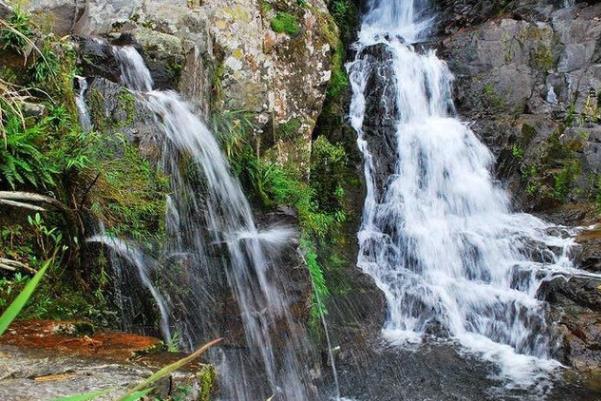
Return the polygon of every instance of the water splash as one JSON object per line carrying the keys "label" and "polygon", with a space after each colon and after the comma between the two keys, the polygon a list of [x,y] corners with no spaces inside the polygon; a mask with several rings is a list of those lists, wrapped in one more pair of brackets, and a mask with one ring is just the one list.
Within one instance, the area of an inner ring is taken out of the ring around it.
{"label": "water splash", "polygon": [[[552,359],[553,339],[545,318],[547,305],[535,297],[542,283],[558,274],[567,276],[575,271],[567,255],[574,242],[569,235],[557,236],[549,233],[550,225],[531,215],[511,212],[508,195],[496,184],[491,174],[494,156],[476,137],[467,124],[454,117],[451,89],[453,78],[445,62],[437,58],[433,51],[418,53],[411,44],[424,38],[430,28],[431,18],[424,17],[425,1],[373,0],[366,15],[356,45],[357,57],[348,67],[353,91],[350,113],[351,122],[358,135],[358,146],[363,155],[367,190],[361,228],[358,236],[360,248],[358,265],[375,280],[386,296],[389,312],[382,334],[394,343],[420,342],[425,334],[430,332],[447,333],[467,350],[497,364],[500,379],[511,379],[511,386],[530,386],[561,364]],[[395,122],[392,132],[377,131],[386,143],[394,144],[394,171],[384,172],[381,161],[375,158],[364,128],[368,87],[379,79],[393,94],[389,102]],[[375,60],[369,50],[384,47],[389,60]],[[389,63],[388,76],[378,77],[374,63]],[[387,175],[382,182],[378,177],[383,174]]]}

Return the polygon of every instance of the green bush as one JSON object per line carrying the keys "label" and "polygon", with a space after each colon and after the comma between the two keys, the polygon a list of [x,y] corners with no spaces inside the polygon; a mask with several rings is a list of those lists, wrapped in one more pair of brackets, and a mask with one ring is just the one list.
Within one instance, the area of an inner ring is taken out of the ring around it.
{"label": "green bush", "polygon": [[283,12],[278,12],[275,17],[271,21],[271,26],[272,30],[278,33],[285,33],[291,36],[297,36],[301,31],[301,27],[297,18],[297,17],[289,13]]}

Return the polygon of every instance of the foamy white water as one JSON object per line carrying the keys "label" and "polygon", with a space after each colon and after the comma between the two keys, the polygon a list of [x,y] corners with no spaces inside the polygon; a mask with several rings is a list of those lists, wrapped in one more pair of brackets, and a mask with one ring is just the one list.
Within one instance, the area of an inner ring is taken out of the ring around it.
{"label": "foamy white water", "polygon": [[[348,65],[353,91],[350,115],[352,124],[358,134],[358,145],[364,157],[364,170],[367,186],[362,225],[358,236],[360,247],[358,265],[375,280],[386,296],[389,310],[383,333],[392,343],[419,343],[430,328],[448,334],[466,350],[496,364],[499,370],[498,378],[509,379],[510,386],[530,386],[561,365],[552,358],[553,340],[546,318],[546,304],[535,297],[541,283],[557,274],[570,274],[577,272],[567,256],[573,241],[568,234],[562,237],[548,234],[550,225],[534,216],[511,212],[508,194],[496,184],[491,174],[494,158],[466,124],[455,117],[451,93],[453,77],[446,64],[432,51],[418,52],[411,44],[426,38],[432,19],[425,15],[425,2],[418,0],[373,0],[365,17],[356,47],[358,57]],[[374,72],[373,56],[367,56],[370,46],[383,45],[390,57],[389,63],[391,75],[377,78],[393,88],[394,96],[396,131],[376,133],[395,144],[395,167],[382,185],[376,178],[380,164],[374,157],[364,130],[367,85]]]}

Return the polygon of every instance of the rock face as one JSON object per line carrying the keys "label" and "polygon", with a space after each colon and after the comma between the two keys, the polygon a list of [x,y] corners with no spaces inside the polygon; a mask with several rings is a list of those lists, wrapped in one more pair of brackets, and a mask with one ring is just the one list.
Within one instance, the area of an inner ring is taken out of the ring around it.
{"label": "rock face", "polygon": [[[233,111],[243,111],[251,114],[256,133],[261,139],[261,148],[275,161],[296,167],[299,173],[306,174],[310,157],[311,133],[321,109],[330,75],[330,58],[337,40],[337,30],[323,0],[309,0],[302,7],[295,1],[260,2],[249,0],[211,0],[202,2],[182,0],[171,1],[149,0],[93,0],[78,2],[55,0],[34,0],[27,3],[27,8],[42,21],[51,25],[57,34],[72,33],[83,36],[98,36],[114,38],[124,33],[130,35],[141,48],[158,88],[176,88],[197,105],[206,118],[210,110],[226,114]],[[286,25],[277,25],[280,20],[288,21]]]}
{"label": "rock face", "polygon": [[[576,2],[575,6],[565,8],[565,2],[517,0],[508,2],[488,1],[441,1],[438,6],[442,12],[438,33],[440,51],[456,77],[455,96],[459,114],[473,123],[472,128],[497,156],[497,174],[506,182],[518,208],[545,214],[551,221],[567,225],[591,225],[598,221],[598,179],[601,168],[599,145],[601,138],[601,6],[598,2]],[[566,279],[558,278],[544,285],[540,295],[551,303],[558,330],[563,335],[562,356],[563,361],[598,378],[601,362],[598,351],[601,310],[599,282],[593,279],[581,278]],[[582,268],[598,273],[600,264],[599,240],[595,229],[583,232],[577,239],[576,258]]]}
{"label": "rock face", "polygon": [[[164,346],[158,339],[131,334],[112,332],[95,332],[89,323],[61,321],[22,321],[13,324],[0,341],[0,363],[3,373],[0,377],[0,399],[8,401],[24,401],[47,400],[97,389],[111,389],[109,393],[99,399],[114,399],[123,395],[124,390],[144,380],[155,370],[180,358],[181,354],[163,352]],[[162,399],[173,397],[185,401],[206,401],[214,388],[214,368],[196,362],[187,368],[176,371],[170,378],[159,381],[153,395]]]}

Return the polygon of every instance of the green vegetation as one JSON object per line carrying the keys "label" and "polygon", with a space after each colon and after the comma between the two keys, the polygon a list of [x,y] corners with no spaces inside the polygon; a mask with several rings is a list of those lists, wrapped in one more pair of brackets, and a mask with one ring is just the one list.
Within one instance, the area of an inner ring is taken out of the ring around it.
{"label": "green vegetation", "polygon": [[91,181],[95,179],[95,183],[89,194],[91,205],[91,211],[99,218],[107,224],[109,232],[117,236],[126,236],[149,248],[159,242],[164,232],[165,197],[169,190],[168,178],[147,160],[141,156],[137,148],[121,135],[116,134],[100,138],[96,152],[90,157],[96,169],[85,172]]}
{"label": "green vegetation", "polygon": [[541,44],[532,52],[532,62],[534,67],[541,71],[545,72],[552,69],[554,65],[554,58],[552,52],[550,48],[542,44]]}
{"label": "green vegetation", "polygon": [[512,150],[512,156],[516,159],[522,159],[524,156],[524,150],[520,145],[514,144],[512,147],[511,152]]}
{"label": "green vegetation", "polygon": [[[18,62],[2,65],[0,85],[0,190],[26,191],[49,195],[65,206],[65,211],[54,212],[37,209],[38,213],[25,214],[21,208],[4,206],[0,219],[0,257],[19,264],[15,271],[2,270],[0,274],[0,306],[5,307],[25,287],[29,276],[57,247],[62,249],[47,269],[46,277],[21,314],[21,318],[88,319],[101,326],[115,325],[114,312],[105,295],[111,284],[107,272],[108,264],[103,255],[97,255],[93,263],[82,264],[80,240],[85,221],[91,216],[103,219],[109,232],[132,237],[148,247],[159,241],[163,233],[164,199],[168,186],[166,177],[140,155],[139,151],[117,132],[132,123],[136,116],[136,99],[132,93],[124,89],[116,94],[117,107],[123,115],[106,118],[103,95],[97,91],[91,93],[95,127],[102,132],[82,132],[74,102],[73,81],[77,71],[74,47],[67,39],[41,33],[23,13],[17,12],[8,22],[0,21],[0,49]],[[19,61],[27,52],[28,58]]]}
{"label": "green vegetation", "polygon": [[270,25],[272,30],[277,33],[285,33],[291,36],[297,36],[301,31],[301,27],[297,17],[295,15],[285,12],[277,12],[275,16],[271,21]]}
{"label": "green vegetation", "polygon": [[505,107],[505,101],[502,96],[498,94],[493,84],[492,83],[488,83],[483,86],[482,93],[483,97],[488,106],[492,108],[497,110],[501,109]]}
{"label": "green vegetation", "polygon": [[23,309],[33,293],[44,275],[51,264],[51,261],[47,261],[41,268],[25,286],[24,288],[10,305],[6,309],[0,317],[0,335],[4,334],[8,327],[16,318],[21,311]]}
{"label": "green vegetation", "polygon": [[297,118],[293,118],[288,121],[279,125],[276,130],[276,138],[283,140],[289,140],[294,138],[297,134],[302,125],[301,121]]}
{"label": "green vegetation", "polygon": [[9,18],[6,22],[0,20],[0,26],[3,26],[0,30],[0,49],[9,49],[17,52],[20,54],[24,54],[27,46],[33,36],[33,31],[31,27],[29,16],[17,8],[13,14]]}

